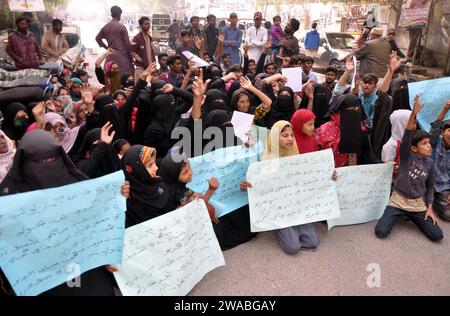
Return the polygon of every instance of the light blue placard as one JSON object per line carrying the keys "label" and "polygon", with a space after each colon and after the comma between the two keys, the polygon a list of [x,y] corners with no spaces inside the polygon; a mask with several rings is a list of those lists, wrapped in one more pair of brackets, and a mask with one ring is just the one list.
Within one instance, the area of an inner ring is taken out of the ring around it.
{"label": "light blue placard", "polygon": [[209,186],[209,179],[216,177],[219,182],[219,188],[212,196],[209,203],[215,207],[216,217],[221,217],[249,203],[247,193],[240,190],[240,182],[246,179],[246,175],[248,167],[251,162],[257,161],[258,156],[263,148],[262,143],[259,142],[251,148],[247,148],[243,146],[228,147],[219,149],[205,155],[189,159],[193,172],[193,180],[187,186],[194,191],[200,193],[205,193]]}
{"label": "light blue placard", "polygon": [[[425,102],[425,106],[418,115],[418,123],[421,129],[429,132],[431,128],[431,125],[436,119],[443,107],[446,101],[450,99],[450,77],[423,81],[408,84],[411,109],[414,105],[414,97],[419,94],[420,98],[420,102]],[[444,120],[450,119],[450,112],[448,112]]]}
{"label": "light blue placard", "polygon": [[124,181],[123,171],[100,178],[51,189],[41,190],[7,196],[0,198],[0,265],[17,295],[37,295],[76,277],[73,272],[78,269],[82,273],[103,265],[121,263],[122,259],[126,203],[124,198],[120,193],[120,188]]}

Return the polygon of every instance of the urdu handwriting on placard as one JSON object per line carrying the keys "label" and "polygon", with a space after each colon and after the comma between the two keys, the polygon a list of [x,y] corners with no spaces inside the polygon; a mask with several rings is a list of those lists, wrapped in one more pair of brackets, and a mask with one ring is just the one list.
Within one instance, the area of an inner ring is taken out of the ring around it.
{"label": "urdu handwriting on placard", "polygon": [[[118,172],[107,176],[52,189],[40,190],[0,198],[3,216],[0,222],[0,249],[4,249],[0,254],[0,265],[17,295],[36,295],[64,283],[68,277],[67,267],[71,264],[79,264],[81,273],[103,265],[121,262],[126,204],[125,199],[120,193],[120,188],[124,181],[123,172]],[[67,197],[72,201],[68,203]]]}
{"label": "urdu handwriting on placard", "polygon": [[[279,229],[338,217],[340,215],[336,188],[331,178],[334,170],[334,162],[331,149],[308,154],[291,156],[287,158],[268,160],[251,164],[247,173],[247,179],[253,185],[248,191],[249,197],[251,228],[253,232]],[[273,171],[268,175],[267,170]]]}
{"label": "urdu handwriting on placard", "polygon": [[[124,295],[186,295],[192,288],[206,273],[215,268],[224,265],[223,256],[213,230],[206,206],[203,200],[196,200],[181,208],[169,213],[127,229],[125,238],[124,257],[123,263],[114,274],[121,290]],[[178,225],[172,225],[175,220],[179,221]]]}

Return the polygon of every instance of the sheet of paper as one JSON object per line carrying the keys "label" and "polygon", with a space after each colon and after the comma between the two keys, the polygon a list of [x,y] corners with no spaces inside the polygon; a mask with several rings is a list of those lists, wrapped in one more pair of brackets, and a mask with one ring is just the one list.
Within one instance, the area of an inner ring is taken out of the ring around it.
{"label": "sheet of paper", "polygon": [[212,224],[205,204],[203,200],[198,200],[190,203],[182,208],[127,229],[125,235],[125,239],[123,263],[114,274],[118,284],[124,296],[184,296],[210,271],[225,264],[224,258],[213,230]]}
{"label": "sheet of paper", "polygon": [[388,203],[390,195],[392,181],[393,167],[391,162],[386,164],[379,164],[345,167],[336,169],[337,173],[337,180],[336,185],[338,193],[339,204],[341,212],[341,218],[328,220],[328,228],[330,229],[335,226],[365,223],[374,220],[378,220],[382,215]]}
{"label": "sheet of paper", "polygon": [[294,92],[298,92],[302,91],[302,68],[300,67],[296,67],[294,68],[286,68],[282,69],[282,74],[287,78],[287,82],[285,85],[291,88]]}
{"label": "sheet of paper", "polygon": [[354,89],[356,85],[355,81],[357,72],[356,69],[357,64],[357,60],[355,56],[352,57],[353,61],[354,68],[353,75],[351,85],[351,90],[353,90]]}
{"label": "sheet of paper", "polygon": [[248,191],[250,211],[251,231],[256,232],[273,230],[340,217],[336,186],[331,178],[334,170],[334,160],[332,150],[327,150],[284,158],[257,162],[250,165],[247,174],[247,179],[253,185]]}
{"label": "sheet of paper", "polygon": [[[410,103],[411,110],[413,109],[414,103],[414,98],[416,95],[420,95],[420,101],[425,103],[424,108],[418,113],[418,123],[421,129],[429,132],[431,128],[431,124],[435,121],[438,115],[441,111],[446,101],[450,99],[450,77],[444,77],[444,78],[422,81],[411,83],[408,84]],[[450,119],[450,112],[448,112],[444,120]]]}
{"label": "sheet of paper", "polygon": [[250,133],[254,118],[254,115],[252,115],[245,113],[237,111],[234,111],[231,122],[233,126],[235,133],[235,135],[245,143],[249,140]]}
{"label": "sheet of paper", "polygon": [[182,54],[189,60],[192,58],[193,63],[196,68],[205,67],[211,66],[208,63],[199,57],[195,55],[188,51],[183,51]]}
{"label": "sheet of paper", "polygon": [[193,177],[192,182],[187,185],[189,188],[198,193],[205,193],[209,186],[209,179],[216,177],[219,182],[219,187],[208,202],[215,207],[216,217],[221,217],[247,204],[248,200],[247,193],[240,190],[240,182],[246,179],[247,170],[250,163],[257,160],[262,150],[262,144],[258,143],[254,147],[248,148],[242,146],[228,147],[219,149],[205,155],[189,159],[193,172]]}
{"label": "sheet of paper", "polygon": [[81,182],[61,187],[7,196],[0,198],[0,265],[17,295],[37,295],[78,276],[73,274],[76,265],[81,273],[103,265],[121,263],[123,244],[126,203],[125,199],[120,193],[120,188],[124,181],[123,171],[100,178]]}

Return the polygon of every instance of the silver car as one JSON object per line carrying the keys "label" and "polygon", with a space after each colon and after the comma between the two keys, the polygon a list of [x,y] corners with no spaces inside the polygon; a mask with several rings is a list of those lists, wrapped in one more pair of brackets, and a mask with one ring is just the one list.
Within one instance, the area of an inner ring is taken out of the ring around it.
{"label": "silver car", "polygon": [[[352,49],[355,38],[351,35],[347,33],[339,32],[319,32],[320,36],[320,45],[318,50],[316,56],[314,56],[315,67],[324,68],[330,66],[335,66],[338,70],[342,70],[344,66],[345,57],[352,53]],[[305,49],[304,42],[306,34],[301,37],[299,41],[300,55],[303,57],[307,55]]]}

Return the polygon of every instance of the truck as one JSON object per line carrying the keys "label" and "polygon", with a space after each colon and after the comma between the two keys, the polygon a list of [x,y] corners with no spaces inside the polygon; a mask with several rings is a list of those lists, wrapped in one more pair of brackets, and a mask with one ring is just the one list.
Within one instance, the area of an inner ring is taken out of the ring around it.
{"label": "truck", "polygon": [[171,23],[171,18],[169,14],[152,14],[151,23],[151,35],[153,39],[153,41],[158,42],[168,42],[169,36],[168,29]]}

